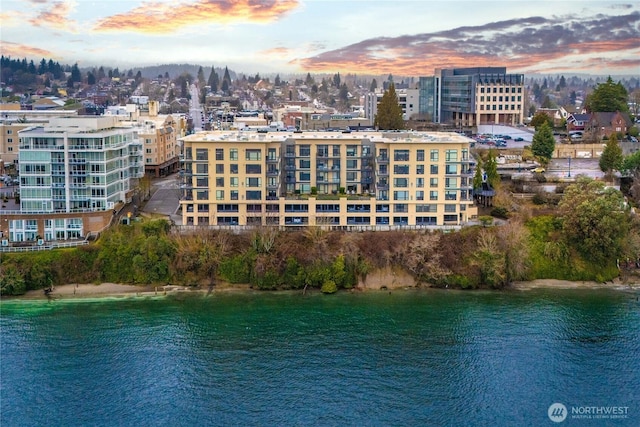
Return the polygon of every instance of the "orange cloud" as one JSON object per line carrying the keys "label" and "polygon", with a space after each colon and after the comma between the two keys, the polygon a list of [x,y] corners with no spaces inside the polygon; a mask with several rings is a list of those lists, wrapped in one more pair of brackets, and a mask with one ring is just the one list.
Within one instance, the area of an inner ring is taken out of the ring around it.
{"label": "orange cloud", "polygon": [[149,2],[126,13],[111,16],[101,20],[95,26],[95,31],[129,31],[156,34],[171,33],[182,27],[212,22],[224,24],[239,22],[247,22],[264,23],[276,20],[290,12],[299,6],[299,0],[198,0],[193,3],[183,3],[173,4],[169,3]]}
{"label": "orange cloud", "polygon": [[[447,68],[506,64],[514,72],[526,70],[552,68],[574,56],[578,56],[585,63],[591,58],[607,53],[617,55],[617,61],[607,60],[607,67],[625,70],[631,70],[640,42],[637,32],[628,30],[640,26],[640,12],[636,12],[618,16],[571,17],[549,18],[533,17],[502,21],[474,27],[462,27],[434,33],[374,38],[305,58],[296,59],[289,63],[307,71],[329,73],[344,70],[356,73],[379,74],[422,75],[433,72],[434,68]],[[611,28],[625,29],[611,32]]]}
{"label": "orange cloud", "polygon": [[259,55],[266,56],[275,56],[282,57],[290,55],[293,51],[294,50],[284,47],[277,47],[269,49],[258,52]]}
{"label": "orange cloud", "polygon": [[7,57],[17,57],[21,58],[26,57],[36,57],[40,58],[45,57],[50,58],[54,58],[56,57],[51,51],[27,45],[11,42],[5,41],[1,41],[3,55]]}
{"label": "orange cloud", "polygon": [[75,1],[59,1],[51,3],[48,9],[41,10],[39,14],[35,17],[28,20],[33,26],[45,26],[60,30],[71,31],[75,31],[76,23],[68,18],[69,14],[75,9]]}

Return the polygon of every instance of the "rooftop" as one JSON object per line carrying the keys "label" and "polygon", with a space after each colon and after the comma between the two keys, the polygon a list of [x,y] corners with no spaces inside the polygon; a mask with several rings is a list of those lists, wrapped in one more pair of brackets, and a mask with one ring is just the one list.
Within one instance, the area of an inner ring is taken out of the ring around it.
{"label": "rooftop", "polygon": [[267,142],[283,142],[290,139],[301,140],[351,140],[355,141],[368,140],[373,142],[398,143],[466,143],[474,141],[455,132],[426,132],[392,131],[351,132],[305,131],[301,132],[285,131],[258,132],[254,131],[203,131],[180,138],[185,142],[223,141],[230,142]]}

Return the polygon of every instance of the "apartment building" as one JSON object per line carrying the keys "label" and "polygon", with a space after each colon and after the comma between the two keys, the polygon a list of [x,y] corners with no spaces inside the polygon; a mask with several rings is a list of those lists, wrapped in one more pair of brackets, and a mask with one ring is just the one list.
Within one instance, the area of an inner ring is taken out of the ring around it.
{"label": "apartment building", "polygon": [[101,230],[109,224],[114,210],[119,204],[130,200],[132,195],[132,180],[143,176],[142,148],[133,127],[122,127],[117,117],[87,117],[51,118],[48,124],[31,127],[19,132],[20,211],[2,211],[3,220],[0,225],[2,233],[8,232],[9,239],[2,241],[3,245],[15,242],[46,241],[84,238],[89,232]]}
{"label": "apartment building", "polygon": [[244,226],[251,225],[303,226],[311,225],[372,228],[461,226],[478,214],[472,198],[472,159],[469,153],[469,139],[453,133],[365,132],[308,132],[201,132],[183,138],[182,198],[180,202],[184,225]]}
{"label": "apartment building", "polygon": [[[422,84],[428,85],[437,91],[434,97],[437,101],[434,117],[438,118],[440,123],[447,123],[459,128],[472,128],[480,124],[492,124],[515,125],[523,123],[524,115],[524,74],[508,74],[505,67],[477,67],[473,68],[445,69],[437,69],[435,73],[435,83],[427,79],[421,80]],[[423,98],[427,93],[423,91]]]}
{"label": "apartment building", "polygon": [[54,110],[48,111],[10,109],[6,110],[0,110],[0,160],[4,161],[4,165],[17,164],[19,149],[19,141],[18,132],[35,125],[47,123],[52,117],[62,117],[77,116],[77,111],[68,111]]}
{"label": "apartment building", "polygon": [[171,115],[156,115],[158,116],[140,117],[139,122],[138,135],[143,145],[144,155],[145,172],[150,175],[156,177],[160,177],[168,175],[177,171],[179,164],[177,138],[180,137],[178,120]]}
{"label": "apartment building", "polygon": [[[420,109],[420,93],[419,89],[405,88],[400,89],[395,89],[400,107],[402,108],[403,116],[403,120],[408,120],[413,116],[418,114]],[[365,95],[364,100],[364,108],[365,116],[373,122],[377,113],[378,106],[384,95],[384,89],[378,89],[374,92],[371,92]]]}

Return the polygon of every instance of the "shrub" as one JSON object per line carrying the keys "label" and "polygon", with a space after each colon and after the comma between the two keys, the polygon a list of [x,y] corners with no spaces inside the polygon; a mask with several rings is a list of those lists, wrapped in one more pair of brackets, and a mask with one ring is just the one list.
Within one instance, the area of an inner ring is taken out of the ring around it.
{"label": "shrub", "polygon": [[545,196],[543,193],[539,192],[538,192],[536,193],[535,193],[532,199],[532,202],[536,205],[542,205],[546,204],[547,201]]}
{"label": "shrub", "polygon": [[323,284],[321,288],[321,292],[327,294],[331,294],[337,292],[338,288],[336,284],[333,280],[328,280],[323,283]]}
{"label": "shrub", "polygon": [[503,207],[495,207],[490,211],[491,216],[504,219],[508,219],[509,215],[509,213],[507,209]]}

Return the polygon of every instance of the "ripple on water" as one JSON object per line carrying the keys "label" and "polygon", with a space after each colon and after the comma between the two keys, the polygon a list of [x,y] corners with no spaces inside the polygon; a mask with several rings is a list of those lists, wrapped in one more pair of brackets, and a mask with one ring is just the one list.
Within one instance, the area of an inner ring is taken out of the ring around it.
{"label": "ripple on water", "polygon": [[408,292],[350,294],[302,297],[298,294],[258,294],[218,295],[208,298],[106,300],[48,304],[30,302],[3,304],[0,318],[1,372],[0,399],[8,403],[0,414],[1,425],[147,425],[258,424],[281,425],[490,425],[494,424],[539,425],[547,421],[546,410],[553,400],[572,404],[610,404],[640,407],[636,391],[640,383],[637,355],[640,348],[640,318],[637,301],[618,292],[550,292],[545,290],[522,293]]}

